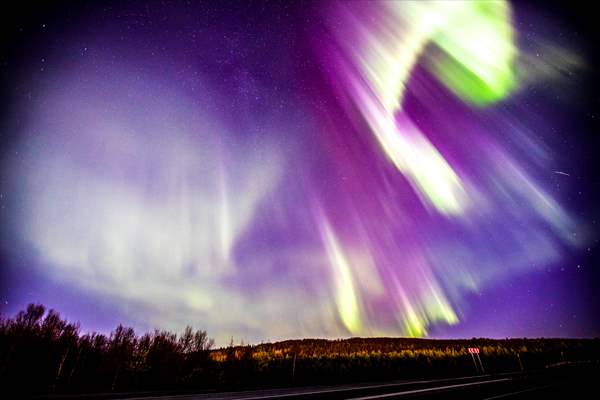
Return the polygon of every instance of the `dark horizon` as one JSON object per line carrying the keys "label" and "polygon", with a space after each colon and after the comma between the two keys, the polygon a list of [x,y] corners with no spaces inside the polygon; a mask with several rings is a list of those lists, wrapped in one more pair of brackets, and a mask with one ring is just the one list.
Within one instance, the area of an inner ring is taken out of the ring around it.
{"label": "dark horizon", "polygon": [[[219,394],[220,398],[271,398],[275,397],[320,398],[330,392],[343,395],[357,391],[403,389],[409,394],[408,384],[425,393],[443,391],[449,387],[465,389],[474,386],[491,386],[498,393],[497,382],[504,382],[503,391],[538,390],[553,386],[553,396],[558,390],[573,393],[572,385],[590,385],[597,370],[600,351],[600,339],[502,339],[440,340],[417,338],[355,338],[343,340],[299,340],[253,345],[231,345],[223,348],[213,348],[213,342],[204,331],[187,328],[179,335],[160,330],[137,336],[132,329],[120,325],[109,336],[80,334],[76,325],[60,318],[59,314],[40,305],[31,304],[13,319],[0,318],[0,382],[4,394],[32,397],[51,395],[56,398],[84,395],[91,398],[184,395],[194,393],[200,396]],[[320,387],[307,385],[329,385]]]}
{"label": "dark horizon", "polygon": [[[494,341],[537,340],[600,340],[600,336],[580,337],[552,337],[548,336],[530,337],[517,337],[513,336],[497,337],[420,337],[420,338],[404,336],[341,336],[339,337],[294,337],[279,339],[275,341],[270,341],[262,340],[258,342],[249,342],[242,338],[231,338],[227,344],[219,346],[213,346],[210,350],[223,350],[231,346],[236,347],[284,344],[290,342],[313,341],[322,341],[333,342],[359,340],[372,340],[375,342],[379,340],[400,340],[442,342],[447,341],[466,342],[487,340]],[[150,329],[146,331],[139,331],[125,324],[119,323],[111,329],[106,331],[88,330],[82,329],[79,321],[64,320],[77,328],[79,336],[102,335],[110,337],[119,326],[129,329],[133,329],[137,336],[143,336],[147,334],[152,334],[157,331],[165,331],[179,336],[180,332],[174,332],[157,328]],[[58,310],[53,308],[47,307],[41,303],[29,303],[27,307],[34,306],[43,306],[45,310],[44,316],[50,312],[54,312],[64,318],[64,315]],[[0,314],[0,318],[7,320],[14,320],[20,312],[25,312],[27,308],[24,308],[11,316]],[[203,327],[187,324],[186,327],[203,331]],[[212,339],[209,332],[205,331],[208,339]]]}

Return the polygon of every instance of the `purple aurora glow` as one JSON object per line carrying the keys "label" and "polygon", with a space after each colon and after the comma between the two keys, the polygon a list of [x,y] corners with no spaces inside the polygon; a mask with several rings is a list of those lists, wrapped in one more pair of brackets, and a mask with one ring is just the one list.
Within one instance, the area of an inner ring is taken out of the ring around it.
{"label": "purple aurora glow", "polygon": [[[151,327],[178,329],[190,323],[204,328],[222,344],[232,336],[249,342],[294,337],[387,336],[457,336],[594,335],[594,322],[583,316],[569,327],[564,320],[583,307],[585,293],[568,293],[556,272],[590,250],[597,241],[588,220],[575,213],[563,194],[581,190],[571,177],[583,173],[557,146],[558,127],[566,134],[570,116],[549,114],[557,105],[545,104],[543,91],[560,93],[566,103],[576,97],[571,78],[587,68],[583,55],[546,35],[533,34],[520,24],[534,11],[514,9],[508,2],[333,2],[305,8],[287,3],[243,10],[233,6],[182,5],[144,7],[133,4],[82,12],[76,24],[54,29],[18,80],[27,95],[17,96],[5,118],[14,138],[3,154],[3,256],[6,260],[6,312],[34,300],[61,307],[92,330],[119,321],[144,329]],[[575,280],[581,266],[567,275]],[[509,306],[493,296],[515,301]],[[559,311],[547,308],[554,301]]]}

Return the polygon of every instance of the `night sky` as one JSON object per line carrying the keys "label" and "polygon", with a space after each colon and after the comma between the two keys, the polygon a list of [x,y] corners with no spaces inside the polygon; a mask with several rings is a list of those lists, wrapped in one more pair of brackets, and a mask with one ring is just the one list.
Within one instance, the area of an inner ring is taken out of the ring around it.
{"label": "night sky", "polygon": [[143,332],[155,328],[179,330],[188,325],[204,329],[221,345],[233,340],[254,343],[288,338],[372,336],[456,337],[600,337],[598,226],[600,222],[599,112],[597,25],[590,10],[565,4],[488,2],[295,2],[263,1],[241,2],[54,2],[27,3],[2,12],[0,155],[0,312],[10,317],[31,302],[40,302],[81,323],[82,330],[108,332],[121,322]]}

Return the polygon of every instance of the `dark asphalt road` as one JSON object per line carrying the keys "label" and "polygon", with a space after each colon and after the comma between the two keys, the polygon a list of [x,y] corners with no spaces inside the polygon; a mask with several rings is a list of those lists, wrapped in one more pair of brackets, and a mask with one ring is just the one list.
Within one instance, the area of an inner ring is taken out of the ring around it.
{"label": "dark asphalt road", "polygon": [[478,399],[559,399],[591,399],[600,398],[597,384],[600,377],[598,366],[582,365],[576,366],[571,365],[544,369],[540,371],[434,380],[406,381],[373,384],[262,390],[238,392],[141,397],[124,396],[118,398],[130,400],[134,399],[145,400],[196,400],[254,400],[265,399],[274,400],[278,399],[293,400],[327,400],[350,399],[356,400],[399,399],[459,399],[463,400]]}

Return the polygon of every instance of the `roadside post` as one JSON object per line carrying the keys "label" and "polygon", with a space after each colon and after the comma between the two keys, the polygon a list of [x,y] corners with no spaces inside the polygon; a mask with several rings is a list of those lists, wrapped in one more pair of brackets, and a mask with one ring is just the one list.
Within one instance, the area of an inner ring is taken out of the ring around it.
{"label": "roadside post", "polygon": [[484,375],[485,371],[479,354],[481,350],[477,347],[469,347],[468,350],[470,354],[475,365],[475,367],[478,373],[480,372]]}
{"label": "roadside post", "polygon": [[521,371],[524,371],[524,369],[520,356],[520,352],[516,351],[518,352],[516,353],[518,361],[520,368]]}

